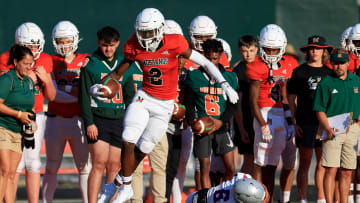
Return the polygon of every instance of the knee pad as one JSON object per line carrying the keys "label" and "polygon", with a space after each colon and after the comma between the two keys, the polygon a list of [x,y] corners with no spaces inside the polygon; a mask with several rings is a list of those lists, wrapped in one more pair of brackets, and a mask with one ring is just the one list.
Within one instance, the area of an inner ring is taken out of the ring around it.
{"label": "knee pad", "polygon": [[136,143],[138,144],[136,145],[142,153],[147,154],[148,154],[154,149],[155,145],[156,144],[146,141],[144,141],[140,143]]}
{"label": "knee pad", "polygon": [[39,173],[41,168],[41,164],[40,157],[39,159],[29,160],[30,159],[25,160],[25,169],[30,172],[35,173]]}
{"label": "knee pad", "polygon": [[142,132],[141,131],[141,130],[136,127],[134,127],[126,126],[124,129],[123,134],[122,132],[122,137],[123,141],[131,143],[136,144],[140,137]]}

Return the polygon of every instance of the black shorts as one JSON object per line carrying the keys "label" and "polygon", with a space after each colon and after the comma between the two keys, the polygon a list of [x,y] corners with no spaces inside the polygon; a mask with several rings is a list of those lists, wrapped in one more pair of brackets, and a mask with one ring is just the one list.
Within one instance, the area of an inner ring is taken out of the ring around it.
{"label": "black shorts", "polygon": [[234,145],[229,132],[222,132],[218,133],[214,133],[210,135],[201,135],[203,136],[194,135],[194,154],[196,158],[209,158],[212,152],[216,155],[223,155],[229,152],[234,150]]}
{"label": "black shorts", "polygon": [[110,119],[104,118],[94,115],[93,119],[95,124],[98,129],[98,139],[96,140],[92,140],[87,137],[88,144],[92,144],[97,142],[97,140],[102,140],[103,141],[110,144],[111,145],[120,148],[122,147],[122,138],[123,124],[123,120],[117,119]]}
{"label": "black shorts", "polygon": [[236,124],[236,122],[234,122],[234,133],[235,131],[234,139],[234,143],[238,148],[238,153],[241,154],[245,154],[245,153],[254,155],[254,132],[253,130],[247,131],[250,141],[250,143],[248,144],[244,143],[241,139],[240,131],[239,130]]}
{"label": "black shorts", "polygon": [[300,145],[304,147],[309,148],[321,147],[321,141],[318,139],[316,139],[316,135],[318,130],[318,124],[302,124],[298,126],[303,130],[302,137],[303,138],[296,137],[296,145],[298,146]]}

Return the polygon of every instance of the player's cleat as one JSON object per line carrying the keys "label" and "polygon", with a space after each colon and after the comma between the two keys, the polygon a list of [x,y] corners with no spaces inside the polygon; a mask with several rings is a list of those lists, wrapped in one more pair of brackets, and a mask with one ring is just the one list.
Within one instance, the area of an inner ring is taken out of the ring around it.
{"label": "player's cleat", "polygon": [[131,199],[132,196],[134,195],[133,190],[131,186],[129,187],[123,187],[126,185],[122,185],[122,186],[119,191],[118,195],[116,197],[113,201],[113,203],[124,203]]}
{"label": "player's cleat", "polygon": [[104,185],[100,194],[99,195],[97,203],[108,203],[114,195],[119,188],[120,187],[116,186],[114,182],[107,184]]}

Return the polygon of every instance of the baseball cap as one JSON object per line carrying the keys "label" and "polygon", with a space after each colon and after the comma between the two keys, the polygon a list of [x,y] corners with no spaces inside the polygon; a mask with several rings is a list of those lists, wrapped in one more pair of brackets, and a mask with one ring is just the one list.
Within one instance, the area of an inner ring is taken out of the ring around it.
{"label": "baseball cap", "polygon": [[334,53],[336,54],[331,54],[330,57],[330,61],[333,62],[349,62],[349,55],[346,53]]}
{"label": "baseball cap", "polygon": [[315,35],[308,38],[308,43],[307,45],[300,48],[300,49],[302,52],[306,52],[309,47],[313,47],[326,48],[330,54],[333,49],[333,46],[329,45],[326,44],[326,39],[324,37],[317,35]]}

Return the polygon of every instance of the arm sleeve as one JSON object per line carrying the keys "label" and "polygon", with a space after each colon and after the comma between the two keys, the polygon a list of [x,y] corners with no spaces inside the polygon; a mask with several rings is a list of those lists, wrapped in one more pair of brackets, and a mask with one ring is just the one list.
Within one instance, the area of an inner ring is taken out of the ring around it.
{"label": "arm sleeve", "polygon": [[79,102],[81,117],[83,118],[85,126],[86,127],[90,125],[94,124],[92,111],[91,110],[91,105],[90,96],[88,91],[92,83],[91,84],[92,81],[89,73],[84,67],[82,68],[81,69],[80,75]]}
{"label": "arm sleeve", "polygon": [[218,83],[223,83],[221,82],[227,81],[225,79],[221,73],[215,65],[198,52],[194,50],[192,50],[192,52],[189,58],[192,61],[198,64],[203,67],[206,72],[213,78],[215,78]]}
{"label": "arm sleeve", "polygon": [[188,123],[190,123],[194,120],[195,116],[195,104],[193,103],[195,96],[195,95],[191,88],[188,84],[189,84],[189,78],[187,78],[185,82],[186,82],[185,87],[184,85],[184,90],[183,103],[186,107],[186,113],[185,118],[187,119]]}
{"label": "arm sleeve", "polygon": [[220,119],[222,122],[224,124],[230,121],[231,117],[232,118],[236,111],[238,106],[239,101],[236,102],[238,103],[232,104],[231,102],[227,101],[226,104],[226,109],[224,113],[222,115]]}

